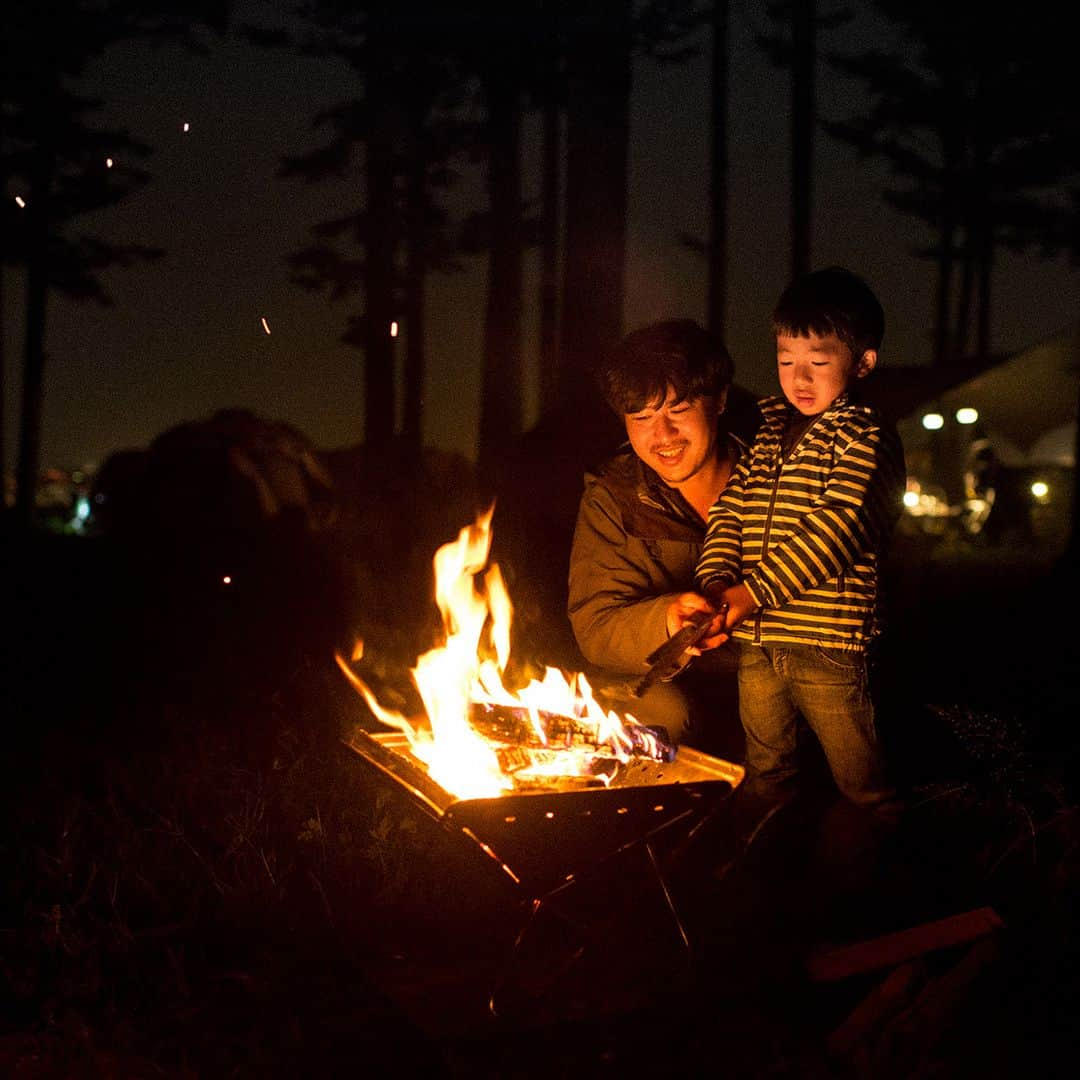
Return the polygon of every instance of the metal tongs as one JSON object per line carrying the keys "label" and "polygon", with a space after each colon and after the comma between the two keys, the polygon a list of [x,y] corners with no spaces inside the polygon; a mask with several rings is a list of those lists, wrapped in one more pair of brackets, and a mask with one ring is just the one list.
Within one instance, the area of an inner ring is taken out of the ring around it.
{"label": "metal tongs", "polygon": [[708,628],[718,615],[726,615],[729,605],[724,601],[716,612],[699,611],[689,616],[687,623],[667,641],[647,656],[646,662],[652,665],[634,689],[634,697],[641,697],[656,681],[670,681],[683,670],[693,659],[695,654],[691,650],[708,635]]}

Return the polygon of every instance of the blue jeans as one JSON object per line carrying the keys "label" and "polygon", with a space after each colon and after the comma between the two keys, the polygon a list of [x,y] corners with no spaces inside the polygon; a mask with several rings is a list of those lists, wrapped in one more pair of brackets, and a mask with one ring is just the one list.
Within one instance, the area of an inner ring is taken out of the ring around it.
{"label": "blue jeans", "polygon": [[748,793],[779,797],[794,791],[798,780],[799,754],[798,739],[800,714],[819,741],[837,788],[853,803],[872,810],[891,808],[898,801],[894,787],[888,781],[877,734],[865,654],[803,645],[757,646],[735,641],[738,653],[739,714],[745,732]]}

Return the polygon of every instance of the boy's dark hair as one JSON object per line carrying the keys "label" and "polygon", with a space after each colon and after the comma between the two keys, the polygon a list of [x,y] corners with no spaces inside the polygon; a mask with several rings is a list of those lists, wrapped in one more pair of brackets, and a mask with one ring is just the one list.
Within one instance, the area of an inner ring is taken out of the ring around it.
{"label": "boy's dark hair", "polygon": [[843,267],[833,266],[803,275],[788,285],[777,302],[772,318],[773,332],[796,336],[835,334],[837,338],[851,349],[853,356],[858,360],[867,349],[879,350],[884,333],[884,312],[877,297],[863,279]]}
{"label": "boy's dark hair", "polygon": [[603,359],[597,371],[597,379],[602,395],[612,410],[619,416],[641,410],[652,402],[663,398],[671,386],[679,402],[701,396],[716,397],[733,382],[735,364],[721,340],[690,319],[670,319],[657,322],[631,332]]}

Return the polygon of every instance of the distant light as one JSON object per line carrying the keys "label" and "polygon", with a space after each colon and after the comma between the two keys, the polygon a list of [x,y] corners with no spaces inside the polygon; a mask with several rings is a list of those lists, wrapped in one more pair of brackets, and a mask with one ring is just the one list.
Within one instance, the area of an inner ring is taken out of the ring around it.
{"label": "distant light", "polygon": [[964,425],[970,425],[975,423],[980,418],[977,409],[970,407],[962,407],[956,411],[955,418],[958,423]]}
{"label": "distant light", "polygon": [[1050,490],[1049,486],[1045,481],[1037,480],[1031,484],[1030,489],[1032,495],[1036,498],[1041,500],[1046,498],[1049,494]]}
{"label": "distant light", "polygon": [[17,204],[20,208],[25,208],[26,204],[25,200],[20,196],[15,196],[15,200]]}
{"label": "distant light", "polygon": [[114,161],[112,157],[107,157],[105,160],[106,167],[110,169],[113,167]]}
{"label": "distant light", "polygon": [[182,131],[186,133],[190,131],[190,125],[188,122],[184,122],[182,126]]}
{"label": "distant light", "polygon": [[390,327],[390,336],[394,338],[398,337],[398,323],[396,320],[391,322]]}
{"label": "distant light", "polygon": [[232,583],[232,579],[231,575],[224,575],[222,578],[222,584],[228,585]]}
{"label": "distant light", "polygon": [[918,491],[914,490],[906,490],[903,496],[903,502],[904,506],[910,508],[918,505],[920,500],[920,495]]}
{"label": "distant light", "polygon": [[81,524],[86,522],[90,515],[91,510],[90,503],[86,496],[80,495],[77,499],[75,505],[75,520]]}
{"label": "distant light", "polygon": [[267,335],[270,335],[271,332],[266,317],[261,317],[261,323],[264,330]]}
{"label": "distant light", "polygon": [[926,413],[922,419],[922,426],[927,430],[938,430],[942,428],[944,424],[944,417],[939,413]]}

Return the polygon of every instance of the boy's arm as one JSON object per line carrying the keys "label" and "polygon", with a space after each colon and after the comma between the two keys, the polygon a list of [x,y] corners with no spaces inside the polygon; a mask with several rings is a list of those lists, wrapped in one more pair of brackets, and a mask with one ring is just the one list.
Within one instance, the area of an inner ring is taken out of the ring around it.
{"label": "boy's arm", "polygon": [[710,509],[705,540],[695,576],[698,587],[703,594],[718,602],[720,592],[741,578],[741,524],[746,462],[740,461],[727,487]]}
{"label": "boy's arm", "polygon": [[899,516],[905,475],[903,452],[899,437],[890,425],[874,425],[850,441],[835,461],[821,502],[801,518],[796,528],[780,543],[771,548],[743,581],[758,606],[775,607],[821,584],[845,570],[868,553],[879,549]]}

